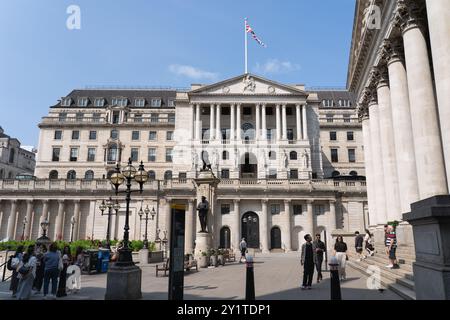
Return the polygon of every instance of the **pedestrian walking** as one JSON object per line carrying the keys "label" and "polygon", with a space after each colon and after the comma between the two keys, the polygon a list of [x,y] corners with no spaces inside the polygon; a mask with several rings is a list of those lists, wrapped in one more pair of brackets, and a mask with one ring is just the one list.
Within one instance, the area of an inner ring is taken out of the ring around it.
{"label": "pedestrian walking", "polygon": [[360,231],[355,231],[355,250],[359,258],[358,257],[357,261],[360,261],[366,258],[367,257],[363,254],[363,250],[364,238],[359,232]]}
{"label": "pedestrian walking", "polygon": [[[58,278],[60,271],[63,268],[60,253],[57,249],[57,245],[55,242],[49,245],[49,251],[45,253],[44,258],[45,267],[44,272],[44,299],[55,299],[57,291],[58,283]],[[47,297],[49,290],[50,279],[52,283],[51,292],[51,296]]]}
{"label": "pedestrian walking", "polygon": [[310,290],[312,285],[312,281],[314,272],[314,267],[317,261],[317,255],[315,246],[312,242],[312,238],[310,234],[306,234],[304,238],[306,242],[302,245],[301,256],[301,264],[303,267],[304,272],[303,277],[303,282],[301,288],[302,290],[306,289]]}
{"label": "pedestrian walking", "polygon": [[339,235],[336,240],[336,242],[334,248],[334,253],[339,263],[339,275],[341,280],[346,280],[346,273],[345,269],[346,265],[346,260],[348,259],[347,254],[347,245],[343,240],[343,239],[342,235]]}
{"label": "pedestrian walking", "polygon": [[321,236],[320,234],[316,234],[316,238],[314,242],[313,243],[315,247],[316,255],[316,269],[318,274],[317,275],[317,283],[321,283],[319,282],[323,279],[322,272],[322,266],[324,253],[326,250],[325,243],[321,240]]}
{"label": "pedestrian walking", "polygon": [[33,285],[33,289],[35,290],[34,294],[40,294],[42,288],[44,276],[45,263],[44,262],[44,255],[47,251],[47,249],[45,245],[41,245],[36,248],[36,273]]}
{"label": "pedestrian walking", "polygon": [[15,298],[17,293],[19,281],[18,275],[17,268],[22,260],[24,247],[20,245],[21,246],[18,246],[15,253],[10,259],[9,263],[9,267],[8,269],[12,271],[11,281],[9,290],[12,291],[12,297]]}
{"label": "pedestrian walking", "polygon": [[400,268],[397,262],[396,257],[397,240],[394,226],[390,225],[387,228],[386,241],[386,245],[385,243],[388,252],[388,256],[390,264],[386,267],[393,269],[398,269]]}
{"label": "pedestrian walking", "polygon": [[373,234],[367,229],[365,229],[366,234],[365,234],[364,238],[365,248],[368,253],[369,256],[373,256],[375,252],[375,250],[373,246]]}
{"label": "pedestrian walking", "polygon": [[34,254],[34,250],[35,248],[33,244],[27,247],[27,252],[23,256],[22,260],[17,268],[18,272],[19,284],[18,286],[17,297],[18,300],[29,300],[31,295],[33,283],[36,275],[36,258]]}
{"label": "pedestrian walking", "polygon": [[240,263],[244,262],[242,260],[244,259],[245,262],[245,257],[247,250],[247,241],[246,243],[245,238],[242,238],[242,239],[239,246],[241,253],[241,257],[239,263]]}
{"label": "pedestrian walking", "polygon": [[70,251],[70,247],[68,246],[63,247],[62,258],[63,267],[60,273],[59,278],[57,294],[56,296],[58,297],[62,297],[67,296],[66,289],[67,269],[69,265],[70,265],[72,261],[72,257]]}

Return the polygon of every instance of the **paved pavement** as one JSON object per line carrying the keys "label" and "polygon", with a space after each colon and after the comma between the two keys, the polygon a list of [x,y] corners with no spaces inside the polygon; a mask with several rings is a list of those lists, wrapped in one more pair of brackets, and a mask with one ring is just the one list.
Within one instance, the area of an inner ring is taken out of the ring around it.
{"label": "paved pavement", "polygon": [[[299,260],[299,253],[287,253],[257,254],[254,259],[255,285],[256,299],[264,300],[268,299],[279,300],[295,300],[310,299],[315,300],[330,299],[330,274],[326,270],[323,274],[324,280],[319,284],[313,283],[312,290],[300,290],[300,283],[303,273]],[[200,268],[199,272],[191,271],[185,275],[184,284],[184,298],[189,300],[224,299],[245,299],[245,276],[246,271],[245,264],[230,263],[216,268]],[[347,280],[341,283],[342,299],[371,300],[402,300],[399,296],[389,290],[380,291],[368,289],[366,285],[367,277],[351,268],[347,268]],[[143,299],[156,300],[167,300],[168,277],[155,276],[155,264],[143,266],[142,287]],[[93,274],[91,275],[82,275],[82,290],[77,294],[71,294],[66,297],[57,299],[84,300],[103,300],[106,286],[106,274]],[[12,299],[9,290],[9,282],[0,283],[0,299]],[[41,295],[34,295],[32,299],[42,299]]]}

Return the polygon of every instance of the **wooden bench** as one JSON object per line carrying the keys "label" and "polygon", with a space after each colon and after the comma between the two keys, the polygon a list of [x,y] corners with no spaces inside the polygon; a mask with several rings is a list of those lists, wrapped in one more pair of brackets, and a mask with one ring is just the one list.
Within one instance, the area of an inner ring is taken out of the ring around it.
{"label": "wooden bench", "polygon": [[169,259],[166,259],[166,261],[162,266],[160,265],[156,265],[156,277],[158,277],[158,272],[164,272],[164,276],[167,276],[167,274],[169,270]]}
{"label": "wooden bench", "polygon": [[194,268],[198,271],[198,266],[197,261],[191,254],[187,254],[189,255],[186,255],[184,263],[184,269],[187,271],[189,271]]}

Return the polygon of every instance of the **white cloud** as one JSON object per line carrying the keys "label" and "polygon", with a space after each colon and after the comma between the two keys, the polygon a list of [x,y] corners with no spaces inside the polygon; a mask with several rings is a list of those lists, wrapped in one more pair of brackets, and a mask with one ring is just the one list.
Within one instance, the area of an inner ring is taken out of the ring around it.
{"label": "white cloud", "polygon": [[255,71],[259,73],[266,74],[282,73],[286,73],[299,70],[300,69],[300,65],[292,63],[293,62],[287,61],[281,61],[277,59],[268,59],[264,64],[256,63],[256,66]]}
{"label": "white cloud", "polygon": [[218,78],[218,74],[216,73],[211,72],[202,70],[194,67],[193,66],[185,65],[171,64],[169,67],[169,71],[177,75],[184,76],[196,80],[205,79],[214,81]]}

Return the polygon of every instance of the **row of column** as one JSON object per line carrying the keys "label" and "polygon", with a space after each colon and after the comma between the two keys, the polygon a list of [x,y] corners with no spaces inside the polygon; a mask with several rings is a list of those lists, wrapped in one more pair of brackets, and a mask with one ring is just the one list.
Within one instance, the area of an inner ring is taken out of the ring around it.
{"label": "row of column", "polygon": [[[409,212],[411,203],[437,195],[448,194],[450,159],[450,126],[448,121],[450,114],[449,96],[450,78],[450,66],[448,59],[450,32],[449,23],[450,1],[426,1],[435,74],[435,79],[433,83],[432,71],[425,37],[426,33],[418,8],[411,2],[406,7],[398,6],[397,25],[402,31],[402,38],[385,40],[380,49],[381,61],[380,65],[372,71],[371,80],[361,100],[362,120],[365,152],[370,220],[378,224],[384,224],[390,220],[401,220],[403,213]],[[437,103],[433,84],[435,81],[436,88]]]}
{"label": "row of column", "polygon": [[[266,104],[255,104],[255,132],[256,140],[267,140],[267,121]],[[221,104],[210,104],[210,140],[222,141],[221,120]],[[242,140],[241,125],[241,104],[230,104],[230,140]],[[296,134],[297,140],[304,139],[308,139],[307,118],[307,105],[296,104],[295,108],[296,112]],[[277,140],[287,140],[287,127],[286,104],[276,104],[276,136]],[[201,140],[201,121],[200,123],[201,108],[201,104],[191,104],[192,112],[192,127],[191,138],[197,140]]]}

